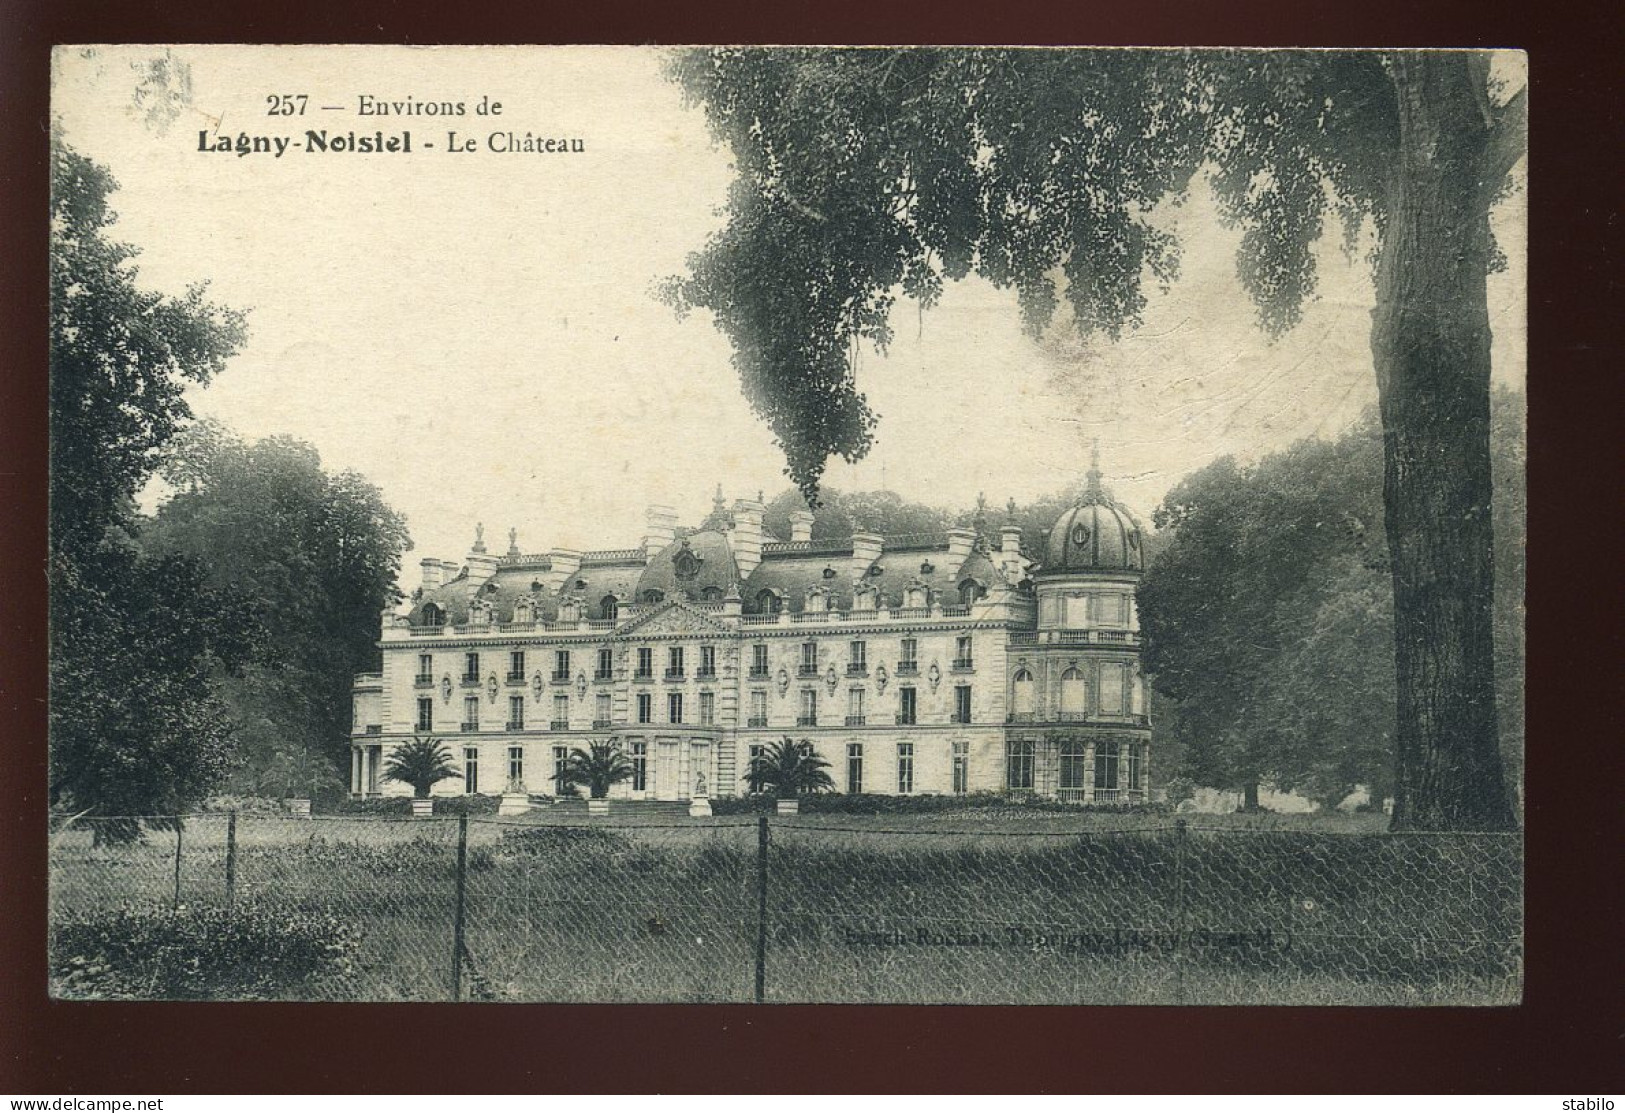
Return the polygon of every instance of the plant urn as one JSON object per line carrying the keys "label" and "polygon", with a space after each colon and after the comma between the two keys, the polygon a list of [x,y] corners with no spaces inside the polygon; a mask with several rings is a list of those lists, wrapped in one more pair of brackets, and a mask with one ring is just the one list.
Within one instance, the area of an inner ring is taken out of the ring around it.
{"label": "plant urn", "polygon": [[779,799],[776,804],[776,810],[778,815],[795,815],[799,814],[799,798],[791,798],[789,799]]}
{"label": "plant urn", "polygon": [[415,796],[412,800],[412,814],[414,818],[428,818],[433,816],[433,799],[426,797],[419,798]]}
{"label": "plant urn", "polygon": [[287,798],[285,803],[290,813],[296,818],[311,819],[311,800],[307,798]]}
{"label": "plant urn", "polygon": [[691,817],[709,817],[714,815],[707,796],[697,795],[691,799],[688,812]]}
{"label": "plant urn", "polygon": [[610,802],[607,797],[591,797],[587,801],[589,815],[596,815],[603,816],[609,814],[609,806]]}
{"label": "plant urn", "polygon": [[511,816],[522,815],[530,811],[530,798],[528,792],[504,792],[500,798],[498,809],[498,816]]}

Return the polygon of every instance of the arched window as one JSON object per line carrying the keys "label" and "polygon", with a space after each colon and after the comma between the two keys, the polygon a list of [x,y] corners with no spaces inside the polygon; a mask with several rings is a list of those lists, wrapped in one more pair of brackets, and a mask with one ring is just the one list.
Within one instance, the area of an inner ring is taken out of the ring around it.
{"label": "arched window", "polygon": [[617,621],[618,602],[614,595],[607,595],[600,600],[601,617],[609,621]]}
{"label": "arched window", "polygon": [[700,600],[710,602],[721,601],[723,597],[723,592],[721,588],[716,586],[708,586],[700,590]]}
{"label": "arched window", "polygon": [[982,585],[975,580],[967,578],[959,584],[959,600],[962,605],[968,605],[974,603],[986,594],[985,590]]}
{"label": "arched window", "polygon": [[443,610],[431,602],[425,605],[422,612],[422,625],[432,627],[438,627],[445,625],[445,615]]}
{"label": "arched window", "polygon": [[1018,716],[1031,716],[1034,710],[1034,696],[1035,686],[1033,677],[1030,671],[1024,668],[1017,671],[1013,679],[1012,712]]}
{"label": "arched window", "polygon": [[664,601],[664,593],[657,589],[650,589],[643,591],[640,597],[641,602],[645,604],[656,604]]}
{"label": "arched window", "polygon": [[1083,674],[1075,667],[1067,670],[1061,677],[1061,712],[1063,717],[1072,716],[1082,717],[1086,710],[1086,684]]}
{"label": "arched window", "polygon": [[756,601],[756,608],[759,613],[766,614],[778,614],[782,609],[782,602],[776,593],[769,589],[765,589],[758,594]]}

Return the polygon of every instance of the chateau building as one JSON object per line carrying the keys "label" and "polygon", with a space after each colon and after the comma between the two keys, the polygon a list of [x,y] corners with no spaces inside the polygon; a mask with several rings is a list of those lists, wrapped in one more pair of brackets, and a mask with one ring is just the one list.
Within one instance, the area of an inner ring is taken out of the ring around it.
{"label": "chateau building", "polygon": [[1029,555],[1017,527],[949,529],[940,535],[887,536],[861,531],[838,541],[812,541],[810,512],[793,513],[790,539],[767,535],[762,501],[721,499],[698,528],[681,529],[669,507],[651,507],[641,546],[621,550],[520,553],[512,530],[505,555],[488,554],[480,531],[463,565],[426,558],[407,614],[384,613],[381,631],[382,672],[355,678],[351,785],[357,797],[411,792],[382,776],[389,748],[420,734],[448,743],[464,777],[437,785],[436,793],[555,792],[555,776],[572,748],[613,736],[630,756],[636,775],[612,789],[611,797],[668,800],[741,794],[751,753],[785,735],[813,743],[840,791],[894,794],[1033,793],[1074,803],[1147,800],[1150,741],[1134,593],[1143,565],[1141,528],[1131,513],[1102,490],[1097,461],[1082,497]]}

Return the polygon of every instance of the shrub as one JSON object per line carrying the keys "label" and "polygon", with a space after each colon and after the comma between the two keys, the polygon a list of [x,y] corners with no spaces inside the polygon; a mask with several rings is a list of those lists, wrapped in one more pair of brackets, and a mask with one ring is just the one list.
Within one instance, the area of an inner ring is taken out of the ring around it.
{"label": "shrub", "polygon": [[224,813],[235,812],[245,815],[286,815],[287,809],[282,800],[258,796],[219,795],[211,797],[203,801],[199,811],[206,813]]}
{"label": "shrub", "polygon": [[433,814],[440,816],[457,816],[464,815],[477,816],[496,815],[500,805],[500,797],[475,794],[433,798]]}
{"label": "shrub", "polygon": [[500,845],[504,851],[513,853],[548,854],[561,849],[589,847],[617,848],[629,845],[627,837],[615,831],[599,827],[548,825],[506,827],[503,831]]}
{"label": "shrub", "polygon": [[81,999],[254,999],[301,997],[320,981],[330,997],[333,984],[352,977],[361,935],[356,925],[324,910],[288,902],[240,903],[234,910],[219,906],[168,908],[125,905],[68,919],[53,930],[51,958],[52,993],[59,997]]}
{"label": "shrub", "polygon": [[313,801],[312,812],[317,815],[396,817],[411,816],[411,800],[407,796],[394,797],[383,797],[359,800],[342,798],[328,800],[318,799]]}

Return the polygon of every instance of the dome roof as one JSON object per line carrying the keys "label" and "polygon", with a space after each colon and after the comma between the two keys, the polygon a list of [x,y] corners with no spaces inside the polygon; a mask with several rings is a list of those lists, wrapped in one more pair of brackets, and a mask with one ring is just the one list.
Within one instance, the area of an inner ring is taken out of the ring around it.
{"label": "dome roof", "polygon": [[1144,567],[1142,530],[1138,521],[1126,507],[1112,499],[1101,487],[1097,452],[1088,476],[1088,487],[1078,503],[1061,514],[1050,533],[1040,574],[1100,571],[1142,571]]}
{"label": "dome roof", "polygon": [[738,585],[738,569],[726,536],[717,530],[698,530],[678,539],[663,549],[651,559],[638,580],[635,599],[642,600],[647,591],[659,591],[664,599],[684,598],[697,600],[713,596],[719,600]]}

